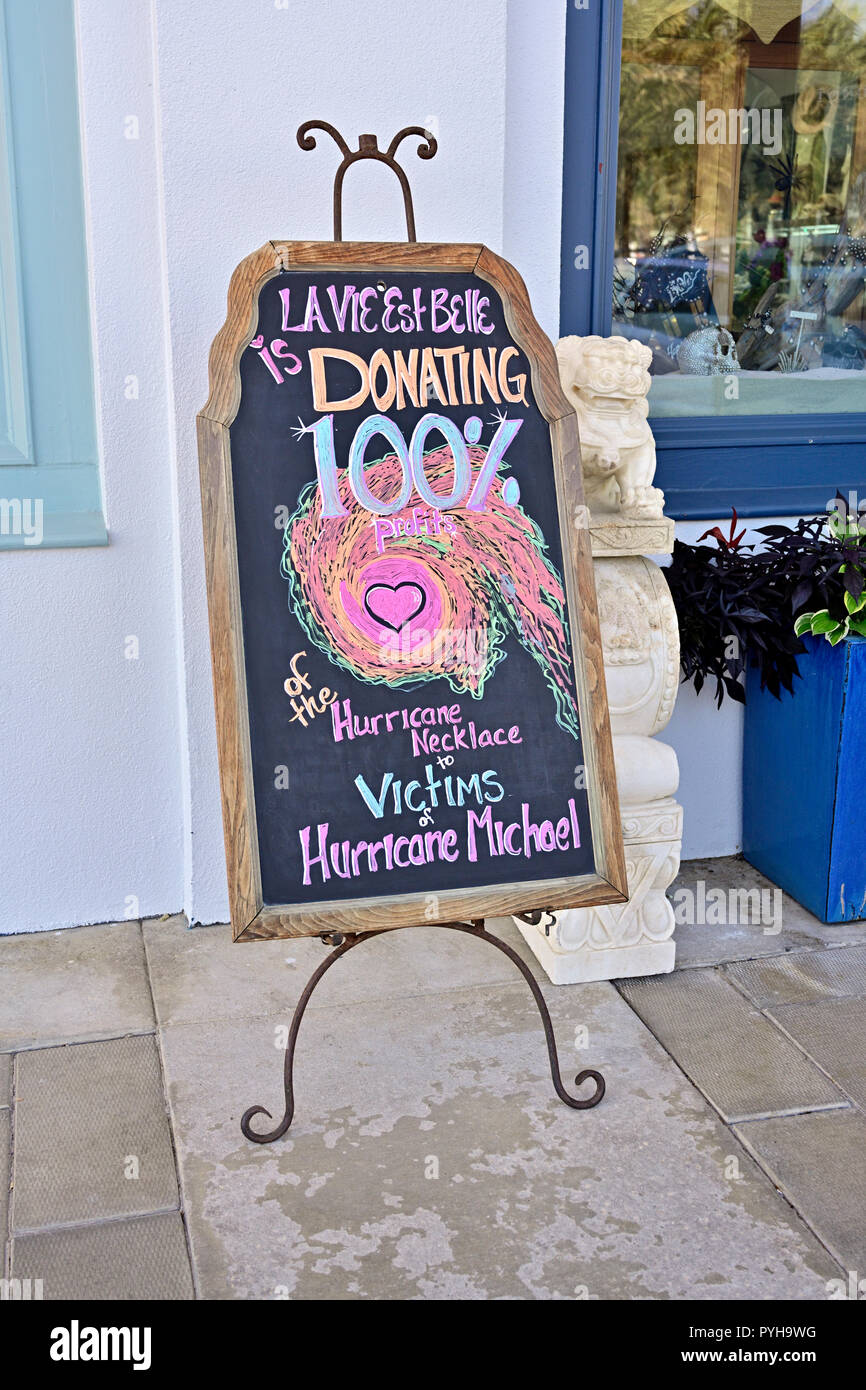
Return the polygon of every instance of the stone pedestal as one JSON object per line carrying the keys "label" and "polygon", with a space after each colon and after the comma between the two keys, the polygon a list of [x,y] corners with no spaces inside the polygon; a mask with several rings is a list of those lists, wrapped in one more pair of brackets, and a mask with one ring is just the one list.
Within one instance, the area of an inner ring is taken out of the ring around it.
{"label": "stone pedestal", "polygon": [[566,983],[670,972],[674,964],[674,913],[665,893],[679,869],[683,811],[674,798],[679,779],[675,751],[655,738],[671,718],[679,679],[679,647],[676,615],[665,579],[649,556],[672,550],[674,523],[663,515],[663,495],[652,484],[655,468],[655,445],[647,422],[650,351],[638,342],[619,338],[571,338],[562,339],[557,349],[563,386],[578,415],[585,494],[590,510],[590,526],[629,887],[628,904],[562,911],[548,930],[516,923],[553,982]]}

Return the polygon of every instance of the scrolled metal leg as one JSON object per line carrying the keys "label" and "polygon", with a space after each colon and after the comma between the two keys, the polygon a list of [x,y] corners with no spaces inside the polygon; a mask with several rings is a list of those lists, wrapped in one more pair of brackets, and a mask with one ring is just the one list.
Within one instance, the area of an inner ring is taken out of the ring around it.
{"label": "scrolled metal leg", "polygon": [[[483,922],[469,923],[441,923],[441,927],[462,932],[488,942],[508,957],[521,973],[529,987],[540,1015],[546,1039],[552,1082],[557,1095],[565,1105],[578,1110],[593,1108],[602,1100],[606,1089],[603,1075],[594,1069],[585,1069],[577,1074],[574,1084],[578,1087],[591,1078],[595,1083],[594,1092],[585,1098],[571,1096],[565,1088],[561,1076],[554,1032],[548,1009],[540,988],[531,970],[512,947],[484,929]],[[241,1119],[241,1131],[253,1143],[268,1144],[282,1137],[289,1130],[294,1114],[293,1070],[295,1049],[301,1021],[314,989],[324,975],[338,959],[363,941],[381,935],[380,930],[344,937],[334,934],[330,939],[336,943],[333,950],[311,976],[296,1006],[291,1023],[284,1061],[284,1081],[285,1113],[276,1128],[265,1133],[258,1133],[251,1128],[250,1121],[256,1115],[263,1114],[272,1120],[271,1112],[259,1104],[248,1108]]]}
{"label": "scrolled metal leg", "polygon": [[447,924],[455,929],[488,941],[509,957],[523,976],[531,991],[540,1015],[546,1039],[552,1082],[557,1095],[564,1104],[575,1109],[587,1109],[595,1107],[603,1098],[606,1088],[604,1077],[597,1070],[588,1068],[578,1072],[574,1085],[579,1086],[591,1078],[595,1083],[595,1091],[586,1098],[573,1097],[565,1089],[561,1075],[553,1026],[547,1006],[537,981],[528,966],[512,947],[484,929],[483,923],[470,924]]}
{"label": "scrolled metal leg", "polygon": [[245,1137],[255,1143],[268,1144],[280,1138],[289,1130],[294,1114],[293,1069],[295,1048],[301,1021],[314,989],[324,975],[336,961],[363,940],[379,934],[374,932],[363,935],[353,935],[340,939],[329,955],[315,971],[308,982],[296,1006],[291,1023],[284,1061],[284,1085],[285,1107],[284,1116],[275,1129],[265,1133],[258,1133],[251,1128],[250,1121],[256,1115],[263,1114],[272,1120],[272,1114],[263,1106],[255,1105],[248,1108],[242,1117],[240,1127]]}

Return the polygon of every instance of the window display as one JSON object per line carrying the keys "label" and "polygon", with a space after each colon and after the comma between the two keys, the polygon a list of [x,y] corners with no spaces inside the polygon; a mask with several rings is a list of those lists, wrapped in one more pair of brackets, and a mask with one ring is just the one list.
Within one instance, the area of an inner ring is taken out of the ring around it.
{"label": "window display", "polygon": [[718,0],[686,5],[679,0],[627,0],[624,8],[612,332],[644,341],[653,351],[651,409],[655,416],[866,411],[866,0]]}

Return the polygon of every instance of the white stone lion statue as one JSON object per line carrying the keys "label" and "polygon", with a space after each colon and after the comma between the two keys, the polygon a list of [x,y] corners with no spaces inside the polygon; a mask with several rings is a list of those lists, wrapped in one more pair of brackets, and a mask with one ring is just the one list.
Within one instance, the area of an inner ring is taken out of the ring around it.
{"label": "white stone lion statue", "polygon": [[651,485],[656,466],[655,445],[647,419],[652,351],[638,341],[618,336],[604,338],[594,335],[585,337],[569,336],[560,340],[556,348],[563,390],[577,413],[586,503],[593,513],[614,513],[633,518],[661,518],[665,501],[662,492]]}

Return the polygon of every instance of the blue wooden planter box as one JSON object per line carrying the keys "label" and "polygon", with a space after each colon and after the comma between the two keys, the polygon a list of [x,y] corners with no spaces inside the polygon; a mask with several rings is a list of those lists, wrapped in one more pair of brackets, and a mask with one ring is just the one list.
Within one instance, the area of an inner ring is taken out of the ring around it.
{"label": "blue wooden planter box", "polygon": [[758,669],[750,666],[746,683],[743,796],[743,857],[826,923],[866,917],[866,639],[852,636],[834,648],[823,638],[806,637],[808,652],[797,660],[802,678],[794,681],[794,696],[783,692],[781,703],[761,688]]}

